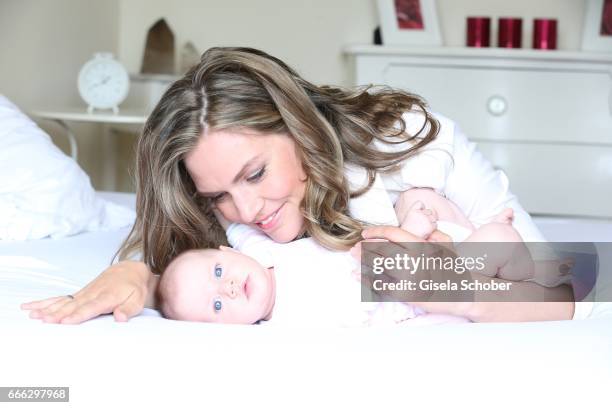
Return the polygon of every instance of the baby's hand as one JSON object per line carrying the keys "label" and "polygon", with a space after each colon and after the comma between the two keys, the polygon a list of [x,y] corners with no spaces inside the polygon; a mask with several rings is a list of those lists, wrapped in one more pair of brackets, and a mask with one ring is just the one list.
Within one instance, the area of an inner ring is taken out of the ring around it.
{"label": "baby's hand", "polygon": [[401,228],[425,240],[431,233],[437,229],[437,224],[438,216],[434,209],[426,209],[424,204],[420,201],[416,201],[408,210],[404,219],[400,221],[400,228]]}

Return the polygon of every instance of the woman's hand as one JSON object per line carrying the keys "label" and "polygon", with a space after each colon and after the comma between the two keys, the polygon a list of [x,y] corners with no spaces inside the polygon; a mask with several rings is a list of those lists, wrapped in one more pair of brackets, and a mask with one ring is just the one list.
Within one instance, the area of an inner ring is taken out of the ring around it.
{"label": "woman's hand", "polygon": [[384,239],[393,242],[425,242],[423,239],[399,227],[391,226],[376,226],[374,227],[370,227],[363,230],[362,235],[364,239]]}
{"label": "woman's hand", "polygon": [[21,308],[25,310],[31,310],[29,317],[52,323],[76,324],[93,318],[99,315],[113,313],[115,320],[119,322],[124,322],[141,312],[144,307],[148,294],[154,293],[155,287],[154,285],[157,281],[144,263],[133,261],[123,261],[109,267],[85,287],[76,293],[73,298],[66,296],[58,297],[22,304]]}
{"label": "woman's hand", "polygon": [[[379,226],[369,228],[363,231],[362,236],[367,239],[361,242],[384,241],[389,243],[368,248],[366,257],[358,257],[364,250],[359,243],[351,249],[351,254],[362,262],[362,267],[366,268],[364,274],[368,279],[368,284],[373,284],[374,278],[389,283],[404,283],[410,281],[410,286],[419,282],[435,280],[439,282],[460,279],[459,275],[450,274],[444,270],[432,270],[422,267],[406,269],[405,262],[402,267],[395,264],[390,268],[385,267],[383,272],[376,273],[371,269],[374,258],[382,258],[386,260],[403,259],[407,255],[412,258],[417,259],[423,256],[441,258],[456,256],[453,244],[447,244],[447,240],[439,237],[440,242],[425,240],[402,228],[390,226]],[[391,301],[401,301],[420,306],[428,312],[441,313],[439,309],[446,307],[447,302],[435,302],[441,299],[437,295],[443,296],[442,293],[410,289],[405,292],[392,290],[388,292],[381,290],[376,290],[376,294],[382,298]],[[466,305],[456,301],[455,314],[463,315]],[[449,310],[444,313],[451,313]]]}
{"label": "woman's hand", "polygon": [[[564,320],[571,319],[574,313],[574,306],[572,289],[564,285],[552,288],[543,287],[534,282],[513,282],[514,291],[499,296],[499,301],[452,302],[418,301],[410,303],[430,313],[436,313],[447,314],[464,317],[476,322],[520,322],[531,321]],[[395,243],[408,242],[420,242],[415,236],[397,227],[387,226],[368,228],[362,235],[367,239],[382,238]],[[506,282],[502,279],[480,275],[478,279],[483,282],[492,281]],[[520,299],[528,298],[542,300],[538,302],[517,301],[513,293],[518,294]]]}
{"label": "woman's hand", "polygon": [[[407,243],[425,242],[424,240],[401,228],[390,226],[379,226],[366,229],[362,234],[366,241],[385,240],[393,242],[400,246],[402,242]],[[422,309],[429,313],[447,314],[469,318],[473,316],[474,303],[470,302],[445,302],[425,301],[410,301],[409,303]],[[446,234],[439,232],[440,235],[437,235],[431,240],[426,241],[443,245],[451,240]],[[432,276],[423,276],[419,279],[428,279]],[[396,278],[401,280],[401,275]],[[433,244],[431,249],[436,248]],[[390,275],[389,271],[384,274]],[[415,300],[417,296],[412,296]]]}

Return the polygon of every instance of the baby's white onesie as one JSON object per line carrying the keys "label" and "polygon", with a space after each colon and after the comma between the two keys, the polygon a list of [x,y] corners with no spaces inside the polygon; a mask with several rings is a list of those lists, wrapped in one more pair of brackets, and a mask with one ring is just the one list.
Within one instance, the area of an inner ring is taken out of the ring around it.
{"label": "baby's white onesie", "polygon": [[474,232],[467,228],[458,224],[449,221],[437,220],[437,229],[442,232],[450,236],[451,240],[455,243],[462,242]]}

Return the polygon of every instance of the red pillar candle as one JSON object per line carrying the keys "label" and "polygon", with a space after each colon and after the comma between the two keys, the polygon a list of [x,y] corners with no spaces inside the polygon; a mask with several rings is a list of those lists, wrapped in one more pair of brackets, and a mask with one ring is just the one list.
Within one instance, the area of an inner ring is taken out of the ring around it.
{"label": "red pillar candle", "polygon": [[467,47],[489,47],[490,43],[490,17],[467,17]]}
{"label": "red pillar candle", "polygon": [[557,19],[534,19],[533,36],[533,48],[536,49],[553,50],[557,48]]}
{"label": "red pillar candle", "polygon": [[522,18],[499,18],[498,23],[498,47],[507,48],[521,48],[522,32]]}

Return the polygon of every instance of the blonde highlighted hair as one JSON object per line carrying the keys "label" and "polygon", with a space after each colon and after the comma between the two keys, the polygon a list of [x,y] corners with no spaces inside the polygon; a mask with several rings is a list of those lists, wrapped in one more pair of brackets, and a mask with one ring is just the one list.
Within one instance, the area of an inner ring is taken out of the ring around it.
{"label": "blonde highlighted hair", "polygon": [[[369,87],[354,89],[315,85],[303,79],[282,61],[261,51],[248,48],[211,48],[203,54],[200,62],[166,91],[148,119],[138,141],[136,166],[137,216],[134,226],[118,253],[120,260],[139,252],[154,273],[161,273],[174,257],[188,249],[217,247],[222,244],[227,245],[226,235],[212,213],[211,202],[199,196],[184,164],[184,158],[207,131],[247,128],[264,133],[284,133],[292,137],[307,177],[305,195],[301,208],[305,219],[306,233],[331,250],[347,249],[359,240],[363,224],[348,214],[349,199],[365,192],[372,185],[376,172],[391,171],[436,137],[439,127],[438,122],[428,114],[424,101],[416,95],[384,87]],[[344,170],[346,162],[361,167],[368,171],[369,183],[362,191],[350,192]],[[415,109],[425,115],[422,129],[412,135],[407,134],[402,114]],[[400,141],[411,141],[405,149],[383,152],[374,147],[374,141],[396,144]]]}

